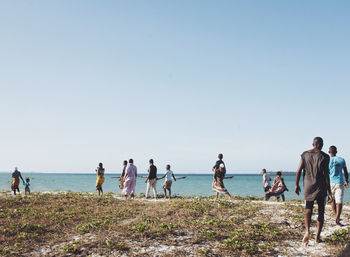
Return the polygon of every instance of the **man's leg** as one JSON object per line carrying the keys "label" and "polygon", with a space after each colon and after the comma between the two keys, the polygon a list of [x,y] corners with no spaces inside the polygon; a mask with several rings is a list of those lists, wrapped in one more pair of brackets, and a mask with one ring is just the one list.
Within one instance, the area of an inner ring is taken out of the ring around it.
{"label": "man's leg", "polygon": [[216,199],[217,201],[219,197],[219,193],[217,192],[216,192]]}
{"label": "man's leg", "polygon": [[285,197],[284,193],[281,194],[282,199],[283,203],[285,201]]}
{"label": "man's leg", "polygon": [[169,190],[169,199],[171,199],[171,188],[167,189]]}
{"label": "man's leg", "polygon": [[156,183],[155,181],[152,185],[153,189],[154,197],[156,200],[157,196]]}
{"label": "man's leg", "polygon": [[342,204],[340,203],[341,204],[336,204],[337,209],[336,216],[336,224],[338,225],[342,225],[340,222],[340,217],[342,210]]}
{"label": "man's leg", "polygon": [[342,185],[336,185],[337,187],[335,191],[333,202],[335,202],[336,208],[335,220],[337,225],[341,225],[340,220],[340,216],[342,211],[342,207],[344,192],[344,186]]}
{"label": "man's leg", "polygon": [[166,199],[167,197],[167,195],[165,187],[164,189],[163,187],[164,191],[164,195]]}
{"label": "man's leg", "polygon": [[333,199],[333,201],[331,203],[332,210],[334,215],[336,216],[337,214],[336,205],[334,195],[332,195]]}
{"label": "man's leg", "polygon": [[321,232],[323,227],[324,221],[325,202],[325,199],[319,199],[317,200],[318,208],[318,217],[317,224],[316,241],[317,243],[321,242],[320,237]]}
{"label": "man's leg", "polygon": [[150,187],[151,187],[150,181],[148,181],[147,184],[146,193],[145,197],[148,198],[149,196]]}
{"label": "man's leg", "polygon": [[308,244],[310,237],[310,228],[312,213],[313,209],[314,201],[306,201],[306,211],[304,219],[305,221],[305,229],[306,229],[304,237],[302,241],[304,244],[308,245]]}

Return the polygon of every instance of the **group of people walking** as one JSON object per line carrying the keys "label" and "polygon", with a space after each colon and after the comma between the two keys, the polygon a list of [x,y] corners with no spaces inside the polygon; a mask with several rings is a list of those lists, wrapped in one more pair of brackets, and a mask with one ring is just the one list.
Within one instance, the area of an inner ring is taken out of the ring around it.
{"label": "group of people walking", "polygon": [[[171,166],[166,164],[166,173],[161,177],[157,177],[157,168],[154,164],[153,159],[149,159],[149,165],[148,174],[146,177],[145,183],[147,183],[146,194],[146,198],[149,198],[150,189],[153,188],[153,196],[156,200],[157,196],[157,190],[156,185],[158,180],[165,178],[163,185],[164,194],[165,198],[171,198],[171,194],[172,180],[176,181],[175,174],[170,170]],[[138,176],[137,168],[134,164],[133,158],[128,161],[124,160],[123,165],[123,170],[119,179],[119,188],[122,189],[122,195],[126,197],[134,198],[135,194],[136,180]],[[104,193],[103,192],[102,186],[104,182],[104,171],[103,164],[99,162],[99,166],[96,170],[97,179],[96,177],[96,190],[98,190],[99,195]]]}
{"label": "group of people walking", "polygon": [[[310,226],[314,203],[316,201],[318,205],[318,212],[316,238],[315,239],[317,243],[321,242],[320,236],[324,222],[324,213],[328,195],[328,201],[331,205],[335,220],[335,224],[341,226],[340,217],[342,210],[344,194],[344,189],[348,188],[349,178],[345,160],[341,157],[337,156],[337,146],[329,146],[329,155],[322,151],[323,145],[323,140],[320,136],[313,139],[313,148],[302,153],[299,167],[296,174],[295,192],[298,196],[301,191],[299,184],[302,172],[303,173],[304,195],[306,212],[305,213],[305,225],[306,231],[302,241],[306,246],[310,239]],[[263,171],[263,186],[265,193],[265,199],[268,200],[271,196],[275,196],[279,200],[281,196],[283,201],[285,200],[284,192],[288,190],[282,177],[282,173],[279,171],[271,186],[271,179],[264,168]]]}
{"label": "group of people walking", "polygon": [[313,141],[313,148],[302,153],[299,167],[296,175],[295,192],[298,196],[301,191],[299,184],[302,171],[303,173],[304,195],[306,212],[305,215],[305,226],[306,230],[302,242],[306,245],[308,244],[310,237],[310,226],[314,203],[316,201],[318,205],[318,209],[317,228],[315,241],[318,243],[322,241],[320,236],[324,222],[324,215],[327,196],[328,194],[328,202],[331,203],[332,208],[335,218],[335,224],[341,226],[340,219],[344,194],[344,188],[348,187],[349,178],[345,160],[337,155],[337,149],[334,145],[329,147],[329,152],[330,156],[322,151],[324,143],[322,137],[316,137]]}
{"label": "group of people walking", "polygon": [[[299,183],[302,174],[303,174],[304,194],[306,212],[305,213],[305,226],[306,230],[302,243],[308,244],[310,237],[310,226],[314,203],[316,201],[318,205],[318,214],[317,223],[316,242],[321,242],[320,236],[324,222],[324,215],[327,196],[335,217],[335,224],[341,226],[341,216],[344,194],[344,189],[349,187],[349,179],[348,172],[345,161],[342,157],[337,156],[337,149],[334,145],[329,147],[329,152],[330,156],[322,151],[323,145],[323,139],[317,136],[313,141],[313,148],[302,153],[299,167],[296,174],[295,192],[298,196],[301,191]],[[158,180],[165,178],[163,185],[164,194],[166,198],[171,197],[171,192],[172,182],[177,180],[171,169],[170,165],[166,165],[166,173],[162,176],[157,178],[157,169],[152,158],[149,162],[148,176],[144,176],[147,186],[145,195],[148,199],[151,188],[153,191],[153,197],[157,199],[157,190],[156,186]],[[122,189],[122,194],[126,197],[134,198],[135,194],[136,180],[138,176],[137,168],[134,164],[133,158],[128,161],[124,160],[122,173],[119,179],[119,188]],[[218,199],[220,193],[226,195],[231,199],[232,197],[224,185],[224,179],[233,177],[226,177],[226,167],[223,158],[223,154],[219,154],[218,159],[212,169],[213,173],[213,179],[212,188],[216,193],[216,199]],[[271,196],[275,196],[279,200],[280,196],[285,201],[284,191],[289,191],[279,171],[271,186],[271,179],[264,168],[263,170],[263,185],[265,193],[265,199],[268,200]],[[30,178],[24,179],[16,167],[12,175],[12,181],[11,188],[15,194],[20,193],[19,184],[21,179],[25,187],[26,194],[30,192],[29,186]],[[99,194],[103,194],[102,186],[105,180],[104,176],[105,170],[102,163],[100,163],[96,170],[96,189]]]}

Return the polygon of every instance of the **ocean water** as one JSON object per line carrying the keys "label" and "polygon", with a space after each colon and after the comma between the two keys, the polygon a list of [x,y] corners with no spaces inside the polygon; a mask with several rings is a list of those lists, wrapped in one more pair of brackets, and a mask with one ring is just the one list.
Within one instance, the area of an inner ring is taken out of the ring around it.
{"label": "ocean water", "polygon": [[[30,187],[31,191],[39,191],[43,192],[52,191],[66,191],[70,190],[74,192],[96,192],[95,186],[96,174],[87,174],[37,173],[22,173],[23,178],[27,177],[31,178]],[[210,196],[215,194],[211,187],[213,178],[212,174],[176,174],[176,177],[186,176],[186,178],[173,182],[172,191],[172,195],[193,196]],[[262,178],[262,174],[227,174],[227,176],[233,175],[234,179],[225,179],[224,183],[229,192],[233,195],[246,196],[254,196],[263,197]],[[118,186],[120,181],[112,176],[118,176],[121,174],[105,174],[105,181],[103,185],[104,193],[110,192],[117,193],[122,193]],[[303,199],[303,192],[298,196],[294,193],[295,179],[295,174],[285,174],[283,177],[290,192],[285,192],[286,199]],[[11,173],[0,173],[0,190],[11,190]],[[137,178],[136,193],[145,193],[146,187],[145,178]],[[157,190],[158,194],[163,193],[162,185],[165,179],[157,181]],[[349,190],[345,190],[344,200],[349,203],[350,199]],[[23,184],[20,184],[20,191],[24,190]],[[271,175],[272,180],[275,176]],[[158,174],[159,177],[164,174]],[[302,189],[302,180],[300,184]],[[144,176],[147,174],[139,174]],[[153,193],[151,189],[151,197]]]}

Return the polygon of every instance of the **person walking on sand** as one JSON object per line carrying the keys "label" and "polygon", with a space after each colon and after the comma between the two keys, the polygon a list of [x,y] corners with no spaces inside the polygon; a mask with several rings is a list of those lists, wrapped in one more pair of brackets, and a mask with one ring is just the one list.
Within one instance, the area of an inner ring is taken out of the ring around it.
{"label": "person walking on sand", "polygon": [[216,199],[218,199],[220,193],[227,194],[225,195],[229,196],[231,200],[232,198],[231,196],[225,187],[223,181],[224,178],[226,174],[226,168],[225,164],[222,159],[223,159],[223,154],[221,153],[219,154],[218,155],[218,159],[212,169],[214,173],[213,181],[212,185],[212,189],[216,192]]}
{"label": "person walking on sand", "polygon": [[166,190],[170,191],[169,192],[169,199],[171,199],[171,194],[172,180],[173,178],[175,182],[176,180],[174,173],[170,170],[171,166],[169,164],[167,165],[166,166],[166,173],[161,177],[157,180],[163,179],[165,176],[165,180],[163,184],[164,194],[165,198],[167,198],[167,194]]}
{"label": "person walking on sand", "polygon": [[271,187],[271,177],[267,174],[266,169],[262,169],[263,179],[263,187],[265,194]]}
{"label": "person walking on sand", "polygon": [[231,200],[232,198],[232,197],[224,185],[223,180],[225,177],[226,172],[225,165],[224,163],[221,163],[218,169],[215,168],[213,180],[212,188],[216,193],[216,199],[217,201],[219,197],[219,193],[221,193],[226,194]]}
{"label": "person walking on sand", "polygon": [[299,181],[301,176],[301,172],[303,171],[304,193],[304,198],[306,202],[305,225],[306,231],[302,241],[307,246],[310,238],[310,227],[314,201],[317,201],[318,207],[318,217],[317,222],[316,243],[322,242],[320,236],[324,222],[324,215],[327,193],[328,191],[328,198],[330,202],[332,199],[329,178],[329,165],[330,157],[322,151],[323,143],[323,139],[320,137],[315,137],[313,141],[313,149],[306,151],[302,153],[299,167],[296,174],[295,194],[299,195],[301,190],[299,186]]}
{"label": "person walking on sand", "polygon": [[149,193],[152,186],[153,189],[153,195],[156,200],[157,196],[157,192],[156,188],[157,178],[157,168],[154,164],[154,163],[153,159],[150,159],[149,162],[150,166],[148,170],[148,175],[145,181],[145,183],[147,183],[146,195],[144,196],[147,198],[149,197]]}
{"label": "person walking on sand", "polygon": [[99,165],[96,169],[96,176],[97,174],[96,183],[96,190],[98,190],[98,195],[103,194],[103,191],[102,186],[104,182],[105,178],[104,177],[105,169],[103,168],[103,164],[101,163],[99,163]]}
{"label": "person walking on sand", "polygon": [[19,185],[20,181],[18,180],[21,179],[24,184],[24,180],[22,176],[20,170],[19,172],[17,167],[15,167],[15,171],[12,174],[12,181],[11,188],[14,193],[15,196],[16,194],[16,189],[20,195]]}
{"label": "person walking on sand", "polygon": [[130,196],[128,197],[134,198],[135,192],[136,183],[137,173],[137,167],[132,163],[134,163],[133,159],[130,159],[125,171],[125,175],[123,176],[124,184],[124,188],[122,192],[122,196],[123,195],[126,197]]}
{"label": "person walking on sand", "polygon": [[[349,179],[348,172],[345,161],[342,157],[336,156],[337,152],[336,146],[331,146],[329,149],[329,153],[331,157],[330,159],[329,168],[331,190],[333,199],[332,204],[331,202],[333,212],[335,216],[335,221],[336,225],[343,226],[340,222],[340,216],[342,211],[342,207],[344,194],[344,187],[348,188]],[[343,180],[345,175],[345,181]],[[343,174],[343,170],[344,172],[344,177]]]}
{"label": "person walking on sand", "polygon": [[282,173],[283,172],[279,171],[275,174],[278,175],[274,179],[272,187],[265,193],[265,199],[268,200],[271,196],[275,196],[278,202],[280,200],[280,196],[282,196],[282,200],[284,203],[285,199],[284,192],[289,190],[288,189],[286,186],[282,177]]}
{"label": "person walking on sand", "polygon": [[122,189],[124,188],[124,181],[123,179],[125,175],[126,168],[128,163],[127,160],[124,160],[123,163],[123,169],[121,175],[119,179],[119,188]]}

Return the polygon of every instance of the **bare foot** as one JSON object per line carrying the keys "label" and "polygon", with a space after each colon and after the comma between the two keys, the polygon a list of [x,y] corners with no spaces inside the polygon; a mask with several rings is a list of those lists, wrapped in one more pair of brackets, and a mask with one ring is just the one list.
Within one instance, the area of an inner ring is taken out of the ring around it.
{"label": "bare foot", "polygon": [[306,246],[308,246],[309,241],[310,237],[310,236],[309,232],[306,232],[302,241],[302,243]]}
{"label": "bare foot", "polygon": [[336,220],[336,225],[341,226],[341,227],[344,226],[342,223],[340,223],[339,219],[337,222]]}
{"label": "bare foot", "polygon": [[316,244],[325,242],[320,238],[316,238],[316,241],[315,239]]}

